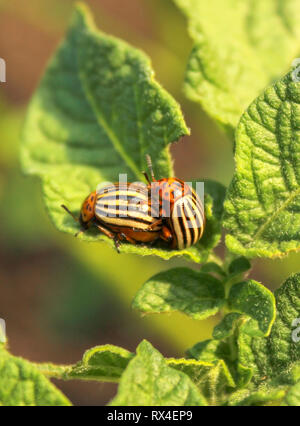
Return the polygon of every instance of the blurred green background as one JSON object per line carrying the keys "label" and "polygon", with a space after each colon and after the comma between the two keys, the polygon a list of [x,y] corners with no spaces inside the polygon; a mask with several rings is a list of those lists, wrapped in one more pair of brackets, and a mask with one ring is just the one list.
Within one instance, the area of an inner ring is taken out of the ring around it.
{"label": "blurred green background", "polygon": [[[7,61],[7,82],[0,84],[0,222],[0,317],[6,319],[10,348],[13,353],[38,362],[73,363],[80,359],[85,349],[95,345],[109,343],[122,346],[132,351],[144,337],[166,356],[182,356],[188,347],[209,337],[216,319],[198,322],[178,314],[162,315],[142,317],[131,309],[132,297],[145,280],[158,271],[187,264],[179,258],[168,262],[153,258],[141,258],[137,256],[119,255],[104,244],[92,244],[80,242],[70,236],[61,234],[52,225],[43,207],[39,180],[22,176],[18,162],[19,138],[22,123],[28,102],[50,57],[64,33],[72,8],[73,0],[30,0],[0,0],[0,56]],[[177,177],[187,180],[194,178],[211,178],[228,185],[234,168],[231,143],[197,105],[186,100],[183,95],[182,86],[185,66],[192,44],[188,36],[184,18],[169,0],[95,0],[88,1],[100,29],[122,38],[145,51],[151,58],[157,79],[177,100],[181,105],[192,134],[173,145],[172,149]],[[256,260],[250,275],[274,290],[291,272],[298,272],[300,256],[293,254],[282,260]],[[56,383],[76,405],[105,405],[116,391],[115,385],[77,382]],[[217,250],[221,255],[225,247],[222,242]],[[190,264],[195,269],[199,266]]]}

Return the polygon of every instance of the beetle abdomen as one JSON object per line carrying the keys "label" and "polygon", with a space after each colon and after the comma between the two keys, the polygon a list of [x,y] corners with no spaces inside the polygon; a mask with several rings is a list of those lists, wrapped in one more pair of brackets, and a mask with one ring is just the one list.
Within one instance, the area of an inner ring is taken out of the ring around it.
{"label": "beetle abdomen", "polygon": [[103,188],[97,195],[97,200],[95,208],[95,214],[97,219],[111,227],[133,228],[135,230],[146,231],[150,233],[160,231],[161,227],[157,226],[150,229],[148,228],[158,220],[151,216],[151,204],[148,198],[148,191],[146,186],[135,184],[116,184]]}
{"label": "beetle abdomen", "polygon": [[195,191],[192,191],[192,193],[175,201],[172,211],[171,210],[170,224],[173,231],[173,248],[183,249],[191,246],[199,241],[203,234],[205,222],[205,219],[203,205]]}

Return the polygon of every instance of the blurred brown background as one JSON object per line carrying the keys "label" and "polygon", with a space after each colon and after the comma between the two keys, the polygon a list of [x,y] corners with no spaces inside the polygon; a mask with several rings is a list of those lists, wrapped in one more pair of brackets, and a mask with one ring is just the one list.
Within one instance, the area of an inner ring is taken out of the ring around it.
{"label": "blurred brown background", "polygon": [[[143,317],[132,311],[130,305],[133,295],[145,280],[158,271],[185,264],[182,260],[163,261],[153,258],[119,255],[104,245],[79,243],[70,236],[60,234],[51,224],[42,205],[40,185],[37,179],[21,176],[18,163],[19,135],[26,107],[47,62],[63,35],[71,13],[73,0],[43,0],[0,0],[0,56],[7,61],[7,82],[0,84],[0,233],[0,317],[6,320],[11,353],[36,361],[48,361],[67,364],[79,361],[84,350],[95,345],[109,343],[122,346],[132,351],[144,337],[166,356],[182,356],[188,347],[209,336],[215,320],[197,322],[179,314]],[[188,36],[184,19],[170,1],[152,0],[88,0],[100,29],[119,37],[144,50],[151,58],[157,79],[181,104],[192,135],[173,145],[176,175],[182,179],[211,178],[228,185],[233,172],[232,146],[215,124],[201,111],[200,107],[186,100],[181,92],[185,66],[192,44]],[[78,382],[57,383],[75,405],[105,405],[115,393],[116,385]],[[294,254],[283,260],[257,260],[250,275],[275,289],[292,272],[298,272],[300,256]]]}

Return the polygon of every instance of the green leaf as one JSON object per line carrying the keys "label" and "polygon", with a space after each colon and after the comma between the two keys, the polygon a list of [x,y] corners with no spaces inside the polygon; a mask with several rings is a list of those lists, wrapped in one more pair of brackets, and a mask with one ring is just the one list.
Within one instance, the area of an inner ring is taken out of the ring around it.
{"label": "green leaf", "polygon": [[196,344],[191,348],[187,352],[188,355],[200,361],[212,363],[221,359],[226,359],[228,354],[229,354],[227,345],[226,343],[211,339],[207,339],[209,340],[202,341]]}
{"label": "green leaf", "polygon": [[256,387],[252,382],[248,388],[248,389],[239,390],[231,394],[228,399],[228,405],[241,406],[254,406],[261,405],[268,406],[273,405],[296,406],[300,406],[299,391],[299,368],[299,364],[295,363],[289,370],[288,372],[281,372],[273,379],[268,379],[265,375]]}
{"label": "green leaf", "polygon": [[214,328],[212,335],[214,339],[221,340],[231,336],[234,332],[235,324],[241,319],[242,315],[238,313],[234,312],[233,312],[224,316],[220,322]]}
{"label": "green leaf", "polygon": [[102,346],[98,346],[86,351],[81,361],[66,371],[62,378],[65,379],[76,379],[93,380],[113,382],[119,380],[123,372],[134,355],[126,350],[113,345],[104,345]]}
{"label": "green leaf", "polygon": [[228,405],[233,406],[259,406],[280,405],[280,402],[285,395],[286,390],[282,389],[278,389],[271,388],[272,389],[267,388],[252,392],[249,390],[245,390],[239,391],[231,395],[228,402]]}
{"label": "green leaf", "polygon": [[214,262],[210,262],[203,264],[201,267],[201,272],[206,273],[216,274],[218,276],[223,279],[226,275],[226,274],[220,265]]}
{"label": "green leaf", "polygon": [[244,273],[250,269],[251,267],[251,265],[249,261],[246,257],[242,256],[242,257],[235,258],[230,264],[228,268],[228,270],[229,274],[234,275],[239,275]]}
{"label": "green leaf", "polygon": [[251,383],[248,388],[241,391],[233,392],[228,399],[228,405],[248,406],[259,405],[284,405],[299,406],[300,402],[299,397],[299,363],[295,363],[288,371],[277,372],[277,375],[273,379],[266,376],[263,377],[259,383]]}
{"label": "green leaf", "polygon": [[299,382],[290,388],[284,398],[281,405],[284,406],[300,406],[300,380]]}
{"label": "green leaf", "polygon": [[39,372],[35,365],[21,358],[15,357],[11,355],[0,344],[0,405],[7,406],[64,406],[71,405],[67,398],[51,383]]}
{"label": "green leaf", "polygon": [[293,332],[295,329],[293,326],[293,322],[296,318],[300,318],[300,273],[290,276],[279,289],[275,291],[277,316],[269,338],[269,355],[270,363],[272,364],[274,373],[282,371],[288,371],[293,363],[300,362],[300,347],[299,342],[293,340]]}
{"label": "green leaf", "polygon": [[156,313],[180,311],[188,315],[197,320],[201,320],[217,313],[224,304],[224,289],[221,281],[207,273],[197,272],[187,268],[177,268],[159,273],[148,280],[137,293],[133,301],[133,307],[138,310],[144,313]]}
{"label": "green leaf", "polygon": [[262,334],[259,328],[259,325],[257,321],[246,316],[235,312],[231,312],[226,315],[222,319],[219,324],[215,326],[212,334],[214,339],[222,340],[234,335],[237,330],[242,326],[243,328],[243,332],[253,337],[261,337]]}
{"label": "green leaf", "polygon": [[239,352],[238,356],[241,363],[248,366],[252,369],[254,374],[253,379],[255,383],[260,383],[263,377],[271,378],[275,378],[279,375],[281,376],[280,380],[281,384],[293,382],[300,379],[299,368],[295,370],[300,360],[300,344],[293,340],[292,335],[294,329],[292,325],[294,319],[300,317],[300,274],[295,274],[286,280],[284,284],[275,292],[276,304],[276,319],[273,325],[270,335],[266,338],[255,338],[244,332],[243,327],[241,327],[238,339]]}
{"label": "green leaf", "polygon": [[[145,153],[151,154],[156,176],[167,177],[173,174],[169,148],[170,143],[189,133],[181,111],[177,103],[155,80],[149,59],[145,54],[122,41],[97,30],[87,8],[81,4],[75,9],[67,35],[50,62],[39,86],[34,95],[29,107],[22,135],[21,158],[23,169],[27,174],[39,175],[42,179],[44,198],[48,212],[55,226],[60,230],[74,235],[78,230],[78,224],[60,207],[63,202],[77,215],[85,197],[102,182],[117,181],[119,173],[127,174],[128,182],[144,179],[141,171],[145,170]],[[166,259],[179,254],[183,254],[198,261],[200,255],[194,247],[181,252],[151,248],[137,247],[123,243],[120,251],[145,255],[156,254]],[[105,240],[113,247],[113,242],[97,232],[90,231],[78,237],[87,241]]]}
{"label": "green leaf", "polygon": [[[223,360],[228,367],[238,387],[242,387],[246,386],[257,371],[256,361],[260,365],[266,363],[266,357],[265,346],[268,339],[262,338],[262,331],[260,330],[258,321],[236,312],[231,312],[225,316],[217,326],[213,329],[213,339],[208,340],[198,343],[188,351],[188,354],[198,360],[214,363],[219,360]],[[260,378],[265,376],[265,370],[258,373],[258,380],[260,383]],[[251,343],[256,342],[256,344],[252,347],[254,354],[250,351]]]}
{"label": "green leaf", "polygon": [[274,257],[284,255],[291,251],[300,250],[300,155],[300,83],[292,81],[291,72],[283,78],[268,88],[254,101],[243,115],[237,129],[235,158],[236,164],[235,174],[227,193],[227,197],[224,206],[224,225],[228,232],[226,239],[226,245],[232,252],[250,257],[262,256],[267,257]]}
{"label": "green leaf", "polygon": [[[134,358],[135,354],[124,349],[113,345],[104,345],[95,347],[86,351],[81,361],[72,366],[60,366],[49,364],[37,364],[36,366],[45,376],[58,379],[69,380],[93,380],[101,382],[119,382],[130,361]],[[235,384],[225,363],[222,361],[215,363],[211,363],[182,358],[178,359],[172,358],[165,358],[167,365],[187,375],[207,398],[211,401],[212,399],[216,400],[218,394],[224,392],[229,387],[234,387]]]}
{"label": "green leaf", "polygon": [[268,336],[276,316],[275,299],[272,293],[265,287],[259,283],[253,280],[248,280],[246,281],[235,284],[231,287],[228,299],[228,305],[231,310],[246,314],[257,322],[262,335]]}
{"label": "green leaf", "polygon": [[238,2],[230,0],[213,0],[208,2],[197,0],[173,0],[187,17],[190,36],[195,43],[188,62],[185,79],[185,91],[188,98],[200,104],[206,112],[222,125],[232,136],[241,114],[257,94],[284,70],[288,68],[299,53],[300,32],[299,28],[300,12],[298,0],[275,0],[253,1],[247,0]]}
{"label": "green leaf", "polygon": [[261,332],[258,325],[258,322],[246,316],[236,312],[231,312],[224,316],[220,322],[215,326],[212,334],[213,338],[218,340],[222,340],[234,335],[239,328],[243,325],[243,332],[252,336],[259,337],[261,336]]}
{"label": "green leaf", "polygon": [[[260,329],[257,321],[244,315],[235,312],[231,312],[225,316],[218,325],[216,325],[213,331],[213,336],[214,340],[211,341],[210,346],[213,350],[211,350],[211,354],[212,360],[214,356],[219,359],[224,359],[231,370],[231,372],[236,381],[238,387],[243,387],[249,384],[254,372],[252,363],[246,362],[242,355],[244,348],[244,340],[248,341],[253,337],[261,337],[262,333]],[[202,352],[201,357],[208,351]],[[199,350],[196,345],[196,350]]]}
{"label": "green leaf", "polygon": [[218,245],[221,239],[222,228],[221,221],[223,213],[223,206],[226,192],[226,188],[221,184],[215,181],[209,180],[204,180],[204,189],[205,195],[204,199],[205,205],[205,215],[206,221],[205,228],[203,236],[199,242],[195,247],[197,247],[201,255],[198,262],[205,262],[212,250],[214,248]]}
{"label": "green leaf", "polygon": [[[226,315],[213,331],[213,339],[198,343],[188,351],[189,355],[200,361],[213,363],[222,360],[226,363],[238,389],[230,394],[227,399],[227,405],[272,405],[277,404],[288,405],[299,404],[298,397],[299,389],[298,385],[300,377],[300,346],[293,332],[295,328],[294,318],[300,318],[300,274],[295,274],[286,280],[284,284],[275,292],[277,315],[269,336],[263,338],[261,327],[264,322],[254,320],[245,315],[232,312]],[[250,300],[249,305],[253,304]]]}
{"label": "green leaf", "polygon": [[213,214],[216,220],[219,221],[221,220],[223,213],[223,206],[226,193],[226,189],[225,186],[218,182],[212,180],[206,179],[204,181],[204,192],[211,197],[213,203],[212,208]]}
{"label": "green leaf", "polygon": [[188,354],[199,361],[215,364],[219,363],[221,361],[225,363],[226,367],[230,373],[233,380],[237,387],[242,387],[248,384],[252,376],[252,369],[240,363],[237,357],[238,351],[237,343],[235,338],[223,339],[225,340],[210,339],[198,343],[188,350]]}
{"label": "green leaf", "polygon": [[169,366],[183,372],[188,375],[200,390],[210,404],[208,405],[220,405],[226,398],[227,392],[229,388],[235,388],[235,383],[224,361],[220,360],[214,363],[193,360],[191,359],[173,359],[171,358],[167,360]]}
{"label": "green leaf", "polygon": [[[135,354],[131,353],[126,350],[116,346],[109,345],[95,347],[85,352],[82,361],[73,366],[58,366],[46,364],[40,364],[36,366],[44,375],[58,379],[69,380],[95,380],[101,382],[119,382],[130,361],[134,358]],[[212,363],[182,358],[178,359],[172,358],[166,358],[165,361],[168,366],[188,376],[208,401],[210,405],[215,405],[219,402],[223,401],[228,389],[235,387],[234,381],[226,365],[222,360]]]}
{"label": "green leaf", "polygon": [[187,375],[168,366],[165,360],[159,352],[150,345],[147,341],[143,341],[137,348],[137,354],[129,363],[127,368],[122,376],[117,395],[109,405],[132,406],[201,406],[206,405],[205,399]]}

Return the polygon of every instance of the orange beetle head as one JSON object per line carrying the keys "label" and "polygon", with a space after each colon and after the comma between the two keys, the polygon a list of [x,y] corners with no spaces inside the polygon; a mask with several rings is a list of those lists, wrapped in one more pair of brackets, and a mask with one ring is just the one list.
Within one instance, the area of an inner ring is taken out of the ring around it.
{"label": "orange beetle head", "polygon": [[79,220],[80,223],[83,228],[87,228],[88,227],[88,223],[95,217],[95,211],[96,195],[96,191],[94,191],[86,198],[82,205]]}

